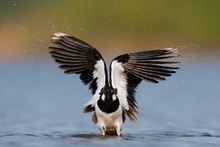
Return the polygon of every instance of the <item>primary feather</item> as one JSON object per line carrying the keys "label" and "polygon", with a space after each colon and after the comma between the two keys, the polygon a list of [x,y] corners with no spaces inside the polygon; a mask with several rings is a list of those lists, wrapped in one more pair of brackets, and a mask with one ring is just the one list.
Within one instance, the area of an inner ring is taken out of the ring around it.
{"label": "primary feather", "polygon": [[59,68],[63,69],[66,74],[80,74],[80,78],[84,84],[90,84],[90,86],[89,87],[94,95],[91,100],[88,104],[89,105],[85,110],[85,112],[89,112],[94,109],[94,105],[96,102],[99,96],[99,91],[104,87],[108,80],[107,79],[106,72],[107,71],[105,63],[102,56],[101,55],[95,48],[88,44],[72,36],[62,33],[54,33],[54,35],[52,38],[52,45],[48,48],[50,48],[50,53],[57,63],[60,64]]}
{"label": "primary feather", "polygon": [[158,83],[161,80],[165,80],[165,76],[166,77],[170,76],[179,68],[174,66],[170,66],[170,64],[174,64],[179,62],[170,61],[166,61],[166,59],[168,59],[173,58],[178,56],[178,52],[176,48],[167,48],[163,49],[160,49],[133,53],[121,55],[115,58],[111,63],[111,79],[110,77],[112,87],[117,89],[122,93],[118,93],[118,97],[122,105],[127,112],[127,114],[132,121],[136,121],[137,107],[135,97],[135,90],[140,82],[143,80],[154,83]]}

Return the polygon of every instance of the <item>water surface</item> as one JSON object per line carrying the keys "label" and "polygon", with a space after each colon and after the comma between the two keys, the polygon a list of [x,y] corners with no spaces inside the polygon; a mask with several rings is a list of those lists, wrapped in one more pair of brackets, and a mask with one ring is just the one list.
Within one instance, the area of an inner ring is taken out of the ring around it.
{"label": "water surface", "polygon": [[142,82],[138,88],[136,96],[139,108],[138,122],[132,124],[128,119],[120,137],[112,136],[103,136],[99,135],[99,131],[91,121],[91,114],[84,114],[83,111],[84,104],[88,101],[91,96],[90,91],[80,81],[77,75],[66,75],[51,62],[46,63],[36,63],[8,65],[7,64],[1,65],[0,104],[0,146],[9,147],[43,146],[48,147],[55,147],[61,146],[65,147],[76,146],[113,146],[117,145],[124,146],[131,146],[135,145],[144,146],[181,146],[185,147],[192,146],[220,146],[220,101],[219,97],[220,69],[218,62],[210,64],[203,64],[199,63],[189,64],[182,64],[179,72],[167,80],[156,85]]}

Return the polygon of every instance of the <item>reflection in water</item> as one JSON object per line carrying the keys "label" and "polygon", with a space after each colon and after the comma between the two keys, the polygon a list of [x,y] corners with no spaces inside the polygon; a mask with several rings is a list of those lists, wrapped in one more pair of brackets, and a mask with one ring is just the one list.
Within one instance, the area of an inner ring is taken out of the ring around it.
{"label": "reflection in water", "polygon": [[74,134],[64,135],[67,137],[75,138],[90,139],[100,140],[111,139],[131,140],[140,140],[148,138],[148,139],[152,138],[165,138],[170,139],[168,138],[183,137],[209,137],[220,138],[220,134],[214,134],[207,132],[195,132],[192,131],[188,132],[152,132],[140,134],[124,134],[120,136],[114,136],[108,135],[110,136],[105,136],[97,134]]}
{"label": "reflection in water", "polygon": [[220,134],[215,134],[207,132],[198,132],[194,131],[182,132],[175,132],[167,131],[165,132],[153,132],[134,134],[124,134],[120,136],[107,135],[105,136],[99,134],[89,133],[85,133],[79,134],[81,133],[75,133],[67,134],[60,132],[56,132],[48,134],[46,133],[37,134],[21,133],[7,133],[6,131],[4,135],[3,131],[0,135],[0,138],[15,137],[20,137],[45,138],[51,138],[57,139],[61,138],[66,139],[83,139],[88,140],[86,139],[97,140],[105,140],[109,139],[124,140],[140,140],[159,139],[163,139],[184,138],[188,138],[199,137],[204,138],[208,137],[213,138],[220,138]]}

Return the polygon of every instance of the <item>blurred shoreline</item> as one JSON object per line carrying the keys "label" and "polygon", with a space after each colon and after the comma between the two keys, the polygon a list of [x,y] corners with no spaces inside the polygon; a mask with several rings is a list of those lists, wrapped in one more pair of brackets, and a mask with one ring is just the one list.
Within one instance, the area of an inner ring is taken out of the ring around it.
{"label": "blurred shoreline", "polygon": [[0,10],[0,64],[9,63],[14,63],[32,60],[38,61],[48,59],[48,47],[50,42],[50,38],[54,32],[63,32],[74,36],[90,44],[101,52],[105,58],[110,58],[125,53],[161,48],[177,46],[181,46],[184,56],[202,56],[199,58],[210,58],[214,56],[218,56],[220,51],[220,27],[219,29],[220,21],[219,9],[220,1],[211,2],[205,1],[198,2],[190,1],[179,2],[173,1],[131,1],[127,0],[107,2],[99,1],[68,1],[63,2],[55,0],[51,3],[43,0],[35,1],[20,1],[1,1]]}

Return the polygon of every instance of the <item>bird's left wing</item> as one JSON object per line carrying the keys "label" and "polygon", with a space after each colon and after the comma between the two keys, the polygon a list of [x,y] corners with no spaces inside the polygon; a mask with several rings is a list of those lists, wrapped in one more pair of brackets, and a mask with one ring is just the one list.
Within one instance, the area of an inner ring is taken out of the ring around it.
{"label": "bird's left wing", "polygon": [[79,39],[69,35],[62,33],[54,33],[54,35],[52,38],[52,45],[48,48],[50,48],[50,53],[57,63],[60,64],[59,68],[63,69],[66,74],[78,74],[80,75],[80,79],[85,83],[83,84],[90,84],[89,88],[91,89],[94,95],[91,99],[89,103],[86,104],[89,105],[85,108],[85,112],[89,112],[94,110],[94,105],[98,99],[101,88],[104,87],[107,81],[106,70],[106,65],[104,60],[100,53],[94,48],[90,45],[84,42]]}
{"label": "bird's left wing", "polygon": [[117,96],[119,99],[120,103],[124,109],[127,113],[128,117],[133,121],[137,119],[135,114],[137,113],[137,109],[136,102],[134,95],[135,95],[135,90],[140,82],[143,80],[153,83],[157,83],[161,80],[165,80],[165,76],[166,77],[170,76],[179,68],[171,65],[179,62],[167,61],[167,59],[173,58],[179,56],[177,53],[178,52],[177,48],[164,48],[166,49],[161,49],[145,51],[127,54],[121,55],[112,60],[110,67],[110,83],[113,88],[117,90]]}

